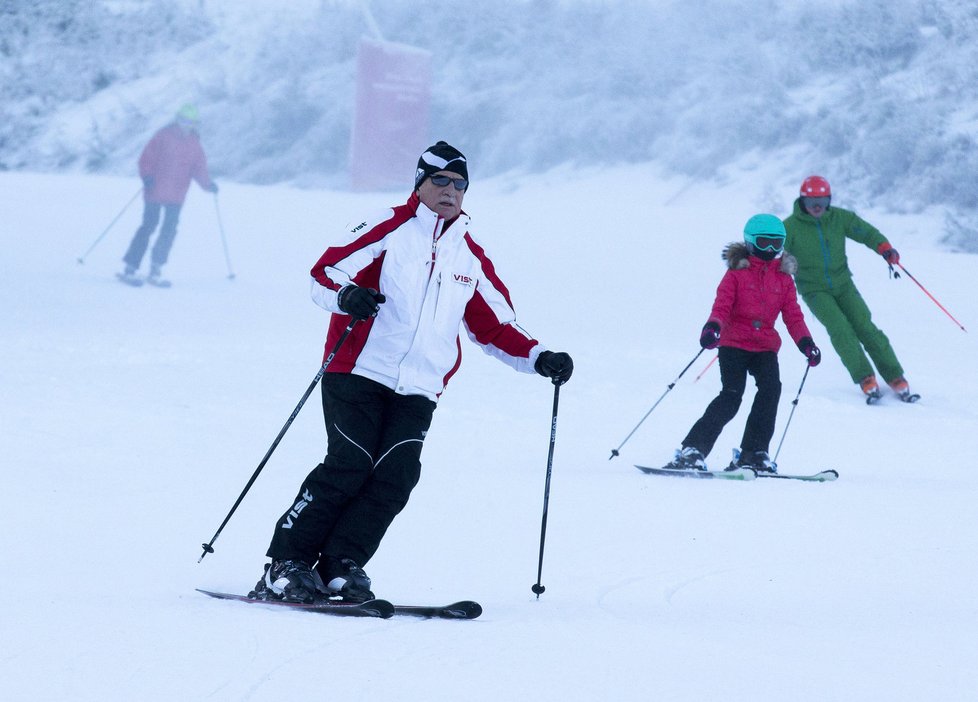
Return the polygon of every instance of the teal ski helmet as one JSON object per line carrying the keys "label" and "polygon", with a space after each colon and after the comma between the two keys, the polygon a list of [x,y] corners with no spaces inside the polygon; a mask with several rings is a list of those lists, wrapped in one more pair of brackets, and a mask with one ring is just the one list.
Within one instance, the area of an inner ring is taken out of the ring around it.
{"label": "teal ski helmet", "polygon": [[777,216],[769,214],[758,214],[751,217],[744,226],[744,239],[748,246],[750,253],[766,260],[774,259],[783,249],[786,236],[786,232],[783,222]]}
{"label": "teal ski helmet", "polygon": [[[744,226],[744,241],[762,251],[773,249],[781,249],[784,245],[784,239],[787,235],[784,229],[784,222],[774,215],[762,214],[751,217]],[[769,241],[773,239],[780,239],[781,242]]]}

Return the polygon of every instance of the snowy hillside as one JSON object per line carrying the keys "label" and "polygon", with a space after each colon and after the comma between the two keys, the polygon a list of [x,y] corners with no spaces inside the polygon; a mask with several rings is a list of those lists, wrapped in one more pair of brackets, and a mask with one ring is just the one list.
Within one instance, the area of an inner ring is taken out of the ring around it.
{"label": "snowy hillside", "polygon": [[[522,325],[549,345],[574,354],[576,374],[561,391],[542,596],[533,596],[553,389],[543,378],[517,374],[465,343],[463,365],[439,405],[425,450],[422,481],[368,568],[378,594],[404,603],[479,599],[486,613],[475,622],[347,620],[212,601],[193,591],[199,587],[245,592],[259,576],[273,521],[325,449],[320,405],[308,402],[209,556],[198,565],[198,556],[319,368],[327,316],[308,299],[308,269],[346,222],[407,196],[222,183],[219,199],[192,189],[167,273],[173,289],[127,288],[113,278],[140,214],[134,205],[80,266],[76,261],[139,186],[133,177],[0,173],[2,272],[0,443],[4,448],[0,532],[15,601],[0,614],[0,675],[7,700],[430,700],[438,702],[641,700],[968,700],[978,686],[973,657],[978,616],[974,460],[978,447],[975,255],[950,253],[938,245],[939,208],[909,217],[839,197],[883,230],[902,254],[903,263],[971,332],[960,331],[909,279],[891,280],[879,255],[855,246],[849,253],[859,286],[924,399],[865,406],[817,324],[808,317],[826,360],[810,372],[781,452],[781,467],[799,472],[834,467],[842,474],[837,483],[711,483],[644,476],[631,464],[664,462],[720,386],[703,355],[612,462],[608,455],[698,351],[697,339],[723,270],[719,251],[756,211],[787,212],[797,186],[769,188],[780,177],[769,163],[717,187],[644,165],[475,180],[464,204],[513,294]],[[780,355],[784,388],[776,438],[780,438],[805,367],[803,357],[788,343]],[[742,432],[746,406],[721,437],[710,463],[723,465]],[[236,277],[228,281],[214,204],[219,204]]]}
{"label": "snowy hillside", "polygon": [[[978,165],[978,9],[972,0],[835,0],[816,4],[778,0],[617,0],[501,0],[455,4],[449,18],[402,0],[292,0],[286,4],[251,0],[50,0],[0,5],[0,169],[87,172],[131,176],[140,147],[184,100],[198,102],[204,115],[204,140],[218,179],[255,183],[290,183],[346,188],[355,97],[357,46],[365,35],[432,51],[431,140],[446,138],[475,160],[480,178],[515,171],[542,172],[565,163],[581,166],[657,162],[667,171],[702,181],[730,182],[729,167],[748,158],[781,165],[767,185],[779,193],[810,172],[821,171],[844,181],[852,196],[886,211],[916,214],[936,205],[945,209],[933,225],[952,248],[978,251],[978,197],[972,184]],[[408,150],[419,152],[431,142],[425,139]]]}

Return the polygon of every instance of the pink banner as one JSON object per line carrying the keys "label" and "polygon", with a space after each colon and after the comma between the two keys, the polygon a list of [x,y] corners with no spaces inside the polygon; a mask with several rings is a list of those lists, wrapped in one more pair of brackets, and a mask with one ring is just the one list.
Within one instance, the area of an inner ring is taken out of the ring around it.
{"label": "pink banner", "polygon": [[431,89],[431,52],[401,44],[364,39],[360,42],[357,59],[356,103],[351,138],[350,163],[351,187],[356,190],[381,190],[411,188],[418,157],[428,145],[428,130]]}

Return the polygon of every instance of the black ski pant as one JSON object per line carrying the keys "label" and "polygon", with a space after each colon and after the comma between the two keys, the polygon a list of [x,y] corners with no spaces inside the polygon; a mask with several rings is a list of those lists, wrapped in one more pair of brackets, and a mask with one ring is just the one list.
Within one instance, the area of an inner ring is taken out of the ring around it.
{"label": "black ski pant", "polygon": [[274,560],[297,559],[312,565],[323,556],[350,558],[362,567],[373,556],[393,519],[403,509],[420,477],[422,447],[436,404],[420,395],[399,395],[381,384],[357,375],[342,373],[326,373],[322,382],[322,395],[328,442],[327,456],[307,476],[291,506],[277,522],[267,555]]}
{"label": "black ski pant", "polygon": [[699,449],[705,457],[711,452],[717,439],[725,426],[737,414],[745,390],[748,373],[754,378],[757,390],[746,424],[740,447],[743,453],[754,451],[769,451],[770,442],[774,432],[781,387],[777,355],[774,351],[756,352],[730,347],[719,347],[719,360],[722,388],[719,394],[708,406],[704,414],[693,426],[682,443],[683,447],[693,447]]}
{"label": "black ski pant", "polygon": [[158,203],[145,202],[142,222],[135,234],[123,259],[128,266],[138,269],[149,245],[149,241],[159,222],[161,210],[164,209],[163,222],[160,231],[151,253],[151,262],[153,266],[161,267],[166,263],[176,236],[179,217],[182,204],[172,204],[162,205]]}

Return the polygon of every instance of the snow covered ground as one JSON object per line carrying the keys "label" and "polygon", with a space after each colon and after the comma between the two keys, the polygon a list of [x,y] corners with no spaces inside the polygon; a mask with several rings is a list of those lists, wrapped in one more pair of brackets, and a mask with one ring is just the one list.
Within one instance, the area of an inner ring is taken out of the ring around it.
{"label": "snow covered ground", "polygon": [[[465,205],[512,293],[523,325],[552,348],[573,354],[576,375],[561,391],[542,594],[533,596],[553,391],[543,378],[517,374],[465,343],[463,367],[442,398],[425,451],[422,481],[368,568],[379,596],[410,603],[478,599],[486,613],[474,622],[347,620],[213,601],[193,591],[200,587],[246,593],[259,576],[274,521],[325,448],[318,394],[306,405],[206,560],[196,560],[319,368],[327,316],[308,299],[308,270],[332,237],[365,212],[401,201],[408,193],[360,194],[223,184],[218,201],[193,187],[167,273],[175,285],[169,290],[123,287],[113,277],[140,214],[137,200],[80,266],[76,261],[138,188],[136,179],[0,172],[0,335],[0,443],[3,447],[0,534],[12,600],[0,615],[0,677],[8,700],[562,700],[967,700],[978,688],[974,657],[978,622],[975,458],[978,454],[976,257],[938,248],[940,215],[890,216],[847,201],[838,182],[838,205],[853,207],[888,234],[906,266],[971,332],[963,333],[909,279],[892,280],[878,255],[850,246],[857,282],[923,398],[911,407],[888,396],[876,408],[864,405],[817,322],[808,317],[826,360],[810,372],[778,460],[786,472],[838,469],[837,483],[683,481],[641,475],[632,463],[663,463],[718,389],[719,375],[702,355],[612,462],[607,457],[696,353],[698,336],[724,268],[719,253],[755,211],[788,212],[796,186],[771,189],[763,172],[733,174],[722,187],[663,177],[649,166],[589,172],[559,172],[474,183]],[[775,441],[779,441],[806,364],[788,343],[780,354],[784,389]],[[724,465],[742,430],[747,404],[719,440],[710,463]],[[214,204],[219,203],[236,279],[228,280]]]}

